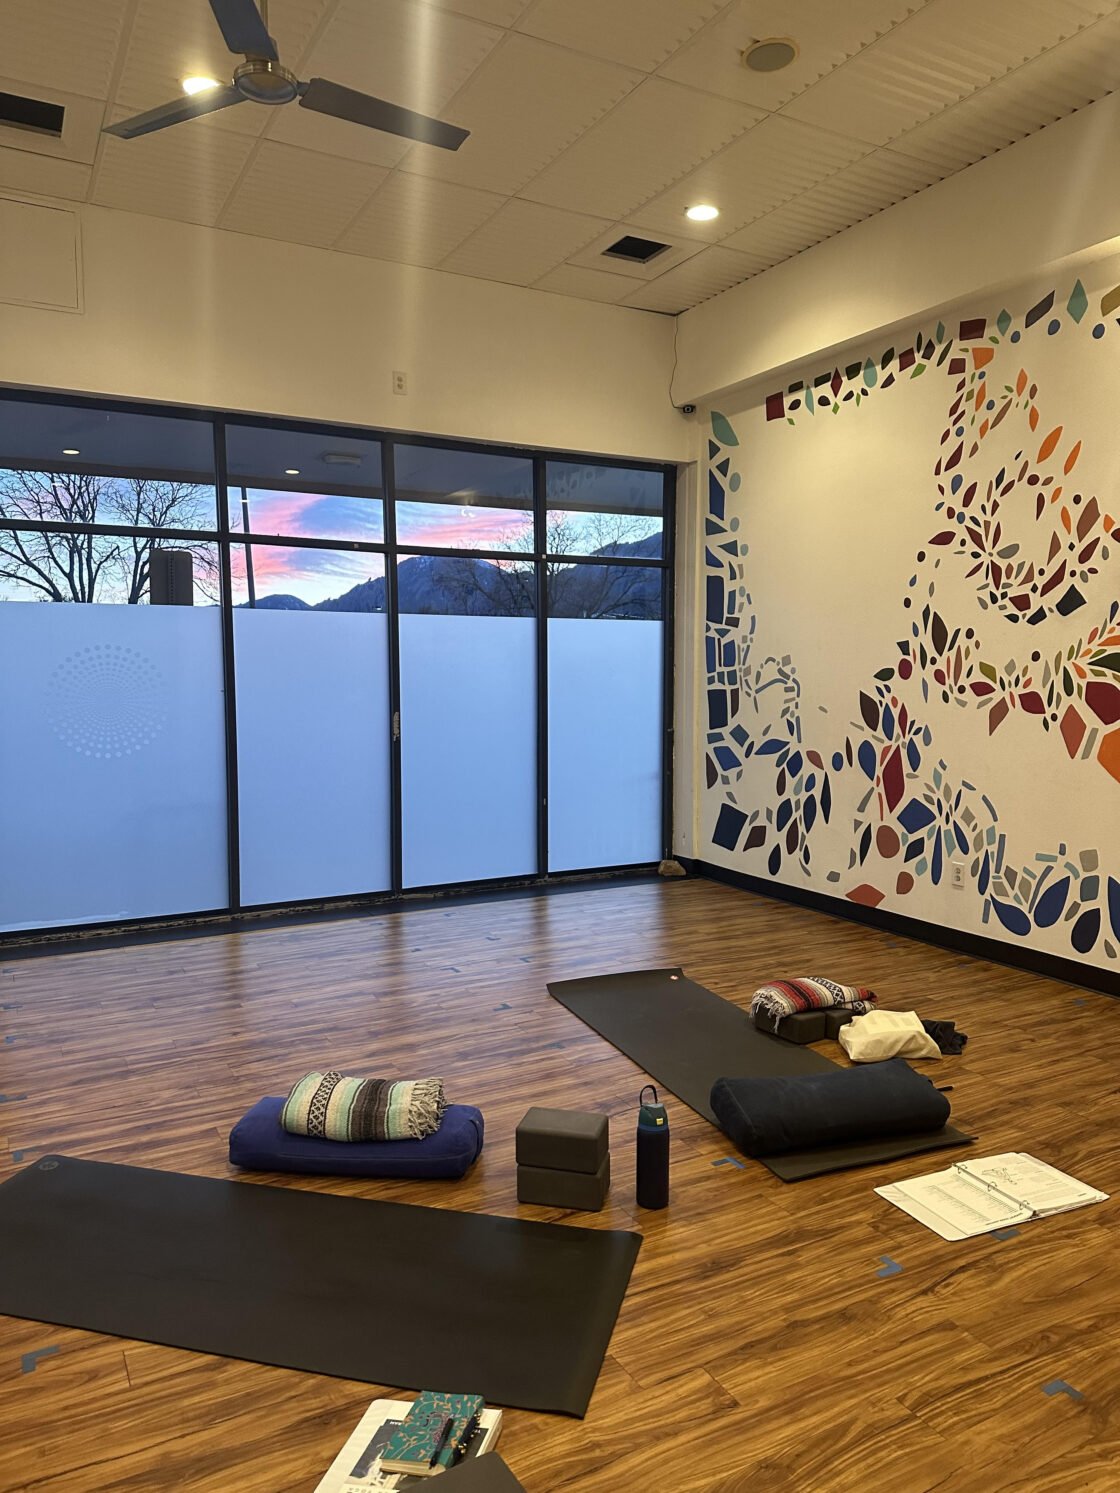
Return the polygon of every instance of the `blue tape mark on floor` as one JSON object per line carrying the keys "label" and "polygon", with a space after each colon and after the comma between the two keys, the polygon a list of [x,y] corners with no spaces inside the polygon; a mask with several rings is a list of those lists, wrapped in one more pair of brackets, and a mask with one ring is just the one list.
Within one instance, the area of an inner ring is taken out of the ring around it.
{"label": "blue tape mark on floor", "polygon": [[718,1166],[731,1165],[740,1169],[746,1169],[744,1163],[736,1158],[732,1157],[724,1157],[712,1162],[712,1166]]}
{"label": "blue tape mark on floor", "polygon": [[1013,1227],[999,1230],[992,1231],[992,1237],[999,1240],[1008,1240],[1019,1236],[1019,1230]]}
{"label": "blue tape mark on floor", "polygon": [[61,1349],[56,1345],[23,1354],[21,1360],[21,1372],[25,1374],[34,1373],[38,1360],[47,1356],[58,1353]]}
{"label": "blue tape mark on floor", "polygon": [[513,1009],[510,1003],[506,1002],[493,1009],[496,1011],[501,1011]]}
{"label": "blue tape mark on floor", "polygon": [[1080,1006],[1086,1005],[1083,998],[1074,998],[1073,1004]]}
{"label": "blue tape mark on floor", "polygon": [[1056,1379],[1042,1385],[1043,1393],[1051,1397],[1059,1393],[1065,1393],[1076,1402],[1084,1401],[1084,1395],[1065,1381],[1060,1379]]}
{"label": "blue tape mark on floor", "polygon": [[887,1256],[879,1256],[883,1267],[876,1271],[876,1275],[880,1278],[888,1278],[903,1272],[903,1266]]}
{"label": "blue tape mark on floor", "polygon": [[0,1094],[0,1103],[9,1102],[15,1102],[25,1100],[29,1097],[25,1094]]}

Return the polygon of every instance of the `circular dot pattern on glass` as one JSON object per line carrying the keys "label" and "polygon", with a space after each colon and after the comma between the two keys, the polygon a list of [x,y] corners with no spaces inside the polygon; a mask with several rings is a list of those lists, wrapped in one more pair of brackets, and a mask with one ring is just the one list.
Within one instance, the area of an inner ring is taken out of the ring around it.
{"label": "circular dot pattern on glass", "polygon": [[167,717],[164,676],[145,655],[124,645],[94,644],[75,651],[56,667],[48,683],[50,722],[57,737],[81,756],[112,760],[135,754],[151,744],[165,728]]}

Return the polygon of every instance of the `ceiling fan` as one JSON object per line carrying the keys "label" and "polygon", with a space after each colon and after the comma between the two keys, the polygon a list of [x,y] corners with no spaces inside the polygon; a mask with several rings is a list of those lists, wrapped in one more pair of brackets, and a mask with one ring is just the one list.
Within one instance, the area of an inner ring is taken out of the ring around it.
{"label": "ceiling fan", "polygon": [[186,96],[108,127],[102,131],[127,140],[247,101],[259,104],[282,105],[297,99],[301,106],[367,127],[455,151],[469,135],[469,131],[318,77],[304,83],[280,63],[276,44],[268,32],[265,9],[268,0],[261,0],[261,8],[252,0],[208,0],[229,51],[246,59],[235,69],[231,83]]}

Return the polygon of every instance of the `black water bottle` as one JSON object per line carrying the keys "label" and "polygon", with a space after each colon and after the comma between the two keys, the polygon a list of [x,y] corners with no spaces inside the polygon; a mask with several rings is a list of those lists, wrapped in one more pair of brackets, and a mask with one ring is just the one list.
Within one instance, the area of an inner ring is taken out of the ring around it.
{"label": "black water bottle", "polygon": [[[639,1098],[640,1105],[637,1129],[636,1198],[638,1206],[649,1209],[659,1209],[667,1206],[669,1199],[669,1127],[665,1106],[658,1101],[657,1090],[653,1085],[646,1085],[641,1091]],[[652,1102],[645,1101],[644,1096],[647,1090],[652,1092]]]}

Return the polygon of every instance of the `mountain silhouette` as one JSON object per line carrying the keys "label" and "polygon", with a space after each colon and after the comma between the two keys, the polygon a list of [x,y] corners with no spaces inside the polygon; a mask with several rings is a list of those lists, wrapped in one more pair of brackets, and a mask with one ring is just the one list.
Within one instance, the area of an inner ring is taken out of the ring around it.
{"label": "mountain silhouette", "polygon": [[[533,565],[512,554],[508,566],[475,558],[420,555],[401,560],[397,570],[398,607],[402,614],[447,614],[489,616],[532,616],[535,608],[535,573]],[[655,619],[661,615],[662,572],[628,565],[547,563],[550,616]],[[379,612],[386,611],[386,578],[373,576],[340,595],[312,605],[289,593],[278,593],[256,598],[256,609]],[[661,534],[654,534],[640,540],[606,545],[588,558],[661,559]]]}

